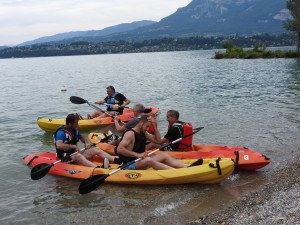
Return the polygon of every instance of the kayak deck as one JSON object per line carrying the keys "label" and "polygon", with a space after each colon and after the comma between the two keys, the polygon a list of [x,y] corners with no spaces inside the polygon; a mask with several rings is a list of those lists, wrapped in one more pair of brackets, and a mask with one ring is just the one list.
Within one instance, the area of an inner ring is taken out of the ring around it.
{"label": "kayak deck", "polygon": [[[122,170],[108,177],[104,182],[130,184],[173,184],[196,183],[208,184],[219,183],[231,175],[234,169],[234,164],[232,160],[228,158],[224,158],[220,159],[203,159],[203,164],[198,166],[184,168],[165,170],[155,170],[151,169],[145,170]],[[111,164],[111,167],[108,169],[88,167],[74,164],[60,162],[51,167],[49,173],[55,175],[78,179],[86,179],[93,175],[103,174],[107,174],[118,168],[120,165]],[[42,163],[52,164],[57,160],[55,152],[48,152],[46,153],[39,153],[31,154],[23,158],[23,162],[29,166],[32,167]],[[93,162],[100,166],[102,160],[96,156]],[[189,164],[196,160],[190,159],[188,160],[184,160],[184,163]],[[217,167],[219,163],[219,170]]]}

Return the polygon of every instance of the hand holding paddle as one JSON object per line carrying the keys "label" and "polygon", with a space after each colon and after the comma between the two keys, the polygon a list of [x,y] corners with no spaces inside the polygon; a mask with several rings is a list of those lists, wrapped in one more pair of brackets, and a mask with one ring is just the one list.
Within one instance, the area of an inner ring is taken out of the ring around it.
{"label": "hand holding paddle", "polygon": [[113,118],[114,118],[113,116],[105,111],[98,107],[93,104],[91,104],[86,100],[76,96],[71,96],[70,99],[71,102],[75,104],[83,104],[87,103],[90,106],[96,110],[106,114],[107,115]]}
{"label": "hand holding paddle", "polygon": [[[92,176],[86,179],[82,182],[81,183],[79,187],[79,193],[81,194],[85,194],[89,193],[94,190],[98,187],[104,182],[106,178],[123,169],[124,169],[130,165],[142,160],[142,158],[138,158],[135,160],[130,162],[111,172],[107,174],[103,174]],[[173,141],[171,143],[167,144],[169,146],[180,141],[185,138],[195,134],[205,127],[194,128],[194,132],[191,133]],[[149,156],[162,149],[164,149],[161,147],[150,152],[148,155]]]}
{"label": "hand holding paddle", "polygon": [[[104,103],[104,105],[109,106],[116,106],[113,104]],[[126,106],[125,106],[124,108],[131,108]]]}

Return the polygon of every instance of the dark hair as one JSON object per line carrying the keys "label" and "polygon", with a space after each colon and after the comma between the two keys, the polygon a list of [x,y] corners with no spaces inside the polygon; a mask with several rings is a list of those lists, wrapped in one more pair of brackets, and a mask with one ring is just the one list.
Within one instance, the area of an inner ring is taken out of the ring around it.
{"label": "dark hair", "polygon": [[179,112],[175,110],[170,110],[166,113],[170,114],[170,116],[175,118],[178,119],[179,119]]}
{"label": "dark hair", "polygon": [[112,92],[115,92],[115,88],[114,87],[110,85],[111,86],[109,86],[105,89],[110,89],[114,91]]}
{"label": "dark hair", "polygon": [[66,118],[66,125],[67,125],[71,123],[73,123],[78,120],[77,116],[74,114],[68,114]]}
{"label": "dark hair", "polygon": [[143,122],[147,122],[148,121],[148,117],[150,116],[147,115],[144,115],[136,117],[139,119],[139,123],[141,120]]}

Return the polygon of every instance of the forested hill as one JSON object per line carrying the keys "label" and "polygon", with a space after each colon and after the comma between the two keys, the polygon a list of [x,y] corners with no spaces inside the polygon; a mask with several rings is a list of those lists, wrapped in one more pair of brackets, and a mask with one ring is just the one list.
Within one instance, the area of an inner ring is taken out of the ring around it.
{"label": "forested hill", "polygon": [[98,37],[105,36],[122,32],[133,30],[144,26],[148,26],[157,23],[154,21],[148,20],[145,20],[141,21],[137,21],[130,23],[124,23],[109,27],[105,28],[101,30],[78,31],[67,32],[45,37],[43,37],[30,41],[25,42],[18,45],[18,46],[22,46],[38,44],[43,43],[56,42],[65,40],[69,40],[65,42],[70,43],[76,41],[87,38],[87,39],[95,37]]}

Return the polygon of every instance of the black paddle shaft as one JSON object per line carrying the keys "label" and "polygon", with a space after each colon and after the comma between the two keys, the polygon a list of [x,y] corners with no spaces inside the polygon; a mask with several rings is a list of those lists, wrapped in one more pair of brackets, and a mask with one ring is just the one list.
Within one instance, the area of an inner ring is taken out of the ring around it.
{"label": "black paddle shaft", "polygon": [[83,104],[87,103],[88,105],[96,110],[106,114],[111,117],[114,118],[114,117],[105,111],[93,104],[91,104],[86,100],[77,96],[71,96],[70,99],[71,102],[75,104]]}

